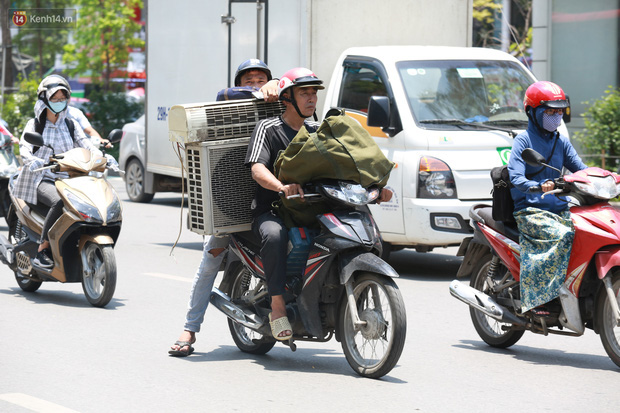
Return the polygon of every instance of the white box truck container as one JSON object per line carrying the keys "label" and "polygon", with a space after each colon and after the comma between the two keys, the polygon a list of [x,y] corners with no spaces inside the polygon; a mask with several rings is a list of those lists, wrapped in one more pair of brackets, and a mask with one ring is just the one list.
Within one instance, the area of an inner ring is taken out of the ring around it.
{"label": "white box truck container", "polygon": [[[148,202],[156,192],[181,190],[181,168],[172,143],[168,140],[168,112],[173,105],[215,100],[217,91],[230,85],[237,65],[246,59],[257,57],[267,62],[276,78],[292,67],[309,67],[328,84],[333,66],[341,52],[349,47],[388,44],[414,44],[467,46],[471,43],[472,0],[389,0],[382,2],[371,0],[211,0],[207,1],[181,0],[169,2],[151,0],[145,2],[146,26],[146,116],[129,129],[140,131],[144,128],[144,137],[139,133],[129,133],[121,144],[120,165],[127,172],[125,177],[128,192],[134,201]],[[325,98],[320,97],[319,108]]]}

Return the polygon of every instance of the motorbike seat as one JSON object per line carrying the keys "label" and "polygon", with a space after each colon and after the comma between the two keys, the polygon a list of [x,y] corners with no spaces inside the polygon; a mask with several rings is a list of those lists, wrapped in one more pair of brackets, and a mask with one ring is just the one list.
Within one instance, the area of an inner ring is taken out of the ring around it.
{"label": "motorbike seat", "polygon": [[44,217],[46,216],[50,208],[50,207],[40,203],[34,204],[28,203],[29,202],[26,203],[33,212]]}
{"label": "motorbike seat", "polygon": [[261,246],[262,243],[260,238],[253,232],[255,231],[245,231],[243,232],[238,232],[233,234],[236,238],[240,238],[242,240],[246,243],[260,250]]}
{"label": "motorbike seat", "polygon": [[519,232],[516,223],[509,223],[502,221],[497,221],[493,219],[492,214],[492,206],[486,206],[480,208],[476,211],[482,220],[484,224],[490,227],[518,243],[519,241]]}

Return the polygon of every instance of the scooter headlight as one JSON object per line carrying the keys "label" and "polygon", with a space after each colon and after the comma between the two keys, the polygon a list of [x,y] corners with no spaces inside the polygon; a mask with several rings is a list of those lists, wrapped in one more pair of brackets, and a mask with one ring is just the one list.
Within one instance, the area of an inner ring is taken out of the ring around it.
{"label": "scooter headlight", "polygon": [[588,177],[590,183],[576,182],[574,184],[579,190],[599,199],[612,199],[619,195],[619,185],[617,185],[613,176],[610,175],[605,177],[591,176]]}
{"label": "scooter headlight", "polygon": [[102,216],[97,208],[85,199],[74,193],[69,190],[65,189],[64,192],[65,197],[67,198],[73,207],[86,222],[103,222]]}
{"label": "scooter headlight", "polygon": [[334,185],[324,185],[323,188],[326,194],[331,197],[351,205],[365,205],[375,200],[380,195],[380,190],[376,188],[372,189],[366,189],[360,185],[344,182],[339,182],[338,186]]}
{"label": "scooter headlight", "polygon": [[122,209],[120,201],[115,192],[114,194],[114,198],[107,210],[107,215],[106,222],[115,222],[120,220],[122,216]]}

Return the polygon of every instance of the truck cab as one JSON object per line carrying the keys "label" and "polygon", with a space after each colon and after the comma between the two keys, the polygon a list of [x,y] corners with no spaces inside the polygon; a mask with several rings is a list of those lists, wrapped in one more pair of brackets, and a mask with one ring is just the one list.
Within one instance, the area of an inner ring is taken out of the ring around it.
{"label": "truck cab", "polygon": [[391,201],[370,207],[388,249],[411,247],[423,253],[434,248],[459,245],[462,239],[472,233],[468,213],[471,206],[477,203],[491,201],[490,169],[507,163],[514,136],[528,126],[522,102],[526,88],[536,80],[530,71],[512,56],[496,50],[460,47],[422,46],[378,46],[347,49],[340,57],[335,67],[326,96],[325,112],[331,108],[343,108],[369,132],[389,159],[396,163],[387,186],[395,193]]}

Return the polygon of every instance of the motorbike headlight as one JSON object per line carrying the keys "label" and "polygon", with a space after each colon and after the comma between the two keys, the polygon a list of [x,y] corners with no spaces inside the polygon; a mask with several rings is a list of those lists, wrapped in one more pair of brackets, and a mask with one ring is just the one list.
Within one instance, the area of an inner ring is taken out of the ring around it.
{"label": "motorbike headlight", "polygon": [[457,198],[456,189],[453,174],[447,164],[438,159],[430,157],[422,157],[419,166],[418,181],[417,198]]}
{"label": "motorbike headlight", "polygon": [[69,200],[75,210],[77,210],[81,217],[87,222],[103,222],[102,216],[97,208],[86,200],[82,198],[76,194],[70,191],[65,189],[64,192],[65,197]]}
{"label": "motorbike headlight", "polygon": [[604,177],[590,176],[587,178],[591,181],[589,183],[575,182],[575,186],[580,190],[594,197],[601,199],[612,199],[619,195],[619,187],[616,183],[612,175]]}
{"label": "motorbike headlight", "polygon": [[122,213],[122,209],[120,201],[117,195],[115,194],[114,193],[114,198],[107,210],[107,215],[106,222],[115,222],[121,219]]}
{"label": "motorbike headlight", "polygon": [[380,190],[376,188],[368,190],[358,184],[353,184],[339,181],[338,186],[332,185],[324,185],[323,188],[327,195],[333,198],[354,206],[361,205],[365,205],[375,200],[380,195]]}

